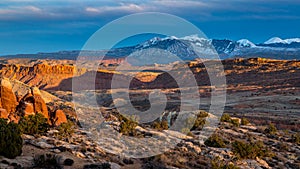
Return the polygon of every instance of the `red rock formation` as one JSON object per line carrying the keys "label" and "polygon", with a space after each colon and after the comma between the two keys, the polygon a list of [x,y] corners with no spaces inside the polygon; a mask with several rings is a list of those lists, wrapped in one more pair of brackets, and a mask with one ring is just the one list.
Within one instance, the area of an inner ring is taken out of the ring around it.
{"label": "red rock formation", "polygon": [[12,86],[9,80],[10,79],[5,78],[1,78],[0,81],[0,107],[4,109],[9,113],[11,113],[15,112],[18,103],[15,95],[12,91]]}
{"label": "red rock formation", "polygon": [[31,86],[36,86],[44,89],[54,87],[58,85],[64,79],[70,78],[73,77],[74,73],[77,73],[81,74],[79,69],[79,72],[76,71],[74,66],[70,65],[56,64],[58,65],[50,65],[46,63],[38,63],[32,66],[28,66],[17,64],[6,64],[0,65],[0,75],[13,79],[19,80]]}
{"label": "red rock formation", "polygon": [[59,110],[57,110],[51,114],[51,119],[50,119],[53,126],[58,126],[63,123],[66,123],[67,122],[67,118],[64,112],[63,111],[58,109]]}
{"label": "red rock formation", "polygon": [[35,87],[31,88],[31,89],[34,100],[34,103],[33,104],[35,113],[39,113],[43,114],[46,118],[49,118],[48,110],[45,102],[41,95],[40,90],[36,87]]}
{"label": "red rock formation", "polygon": [[45,116],[44,117],[49,119],[49,116],[47,107],[45,102],[41,95],[40,90],[36,87],[32,87],[25,96],[21,99],[20,104],[22,115],[25,115],[23,116],[40,113]]}
{"label": "red rock formation", "polygon": [[[48,119],[49,124],[56,126],[60,125],[62,123],[67,122],[67,118],[63,110],[58,110],[55,111],[49,115],[47,106],[41,94],[40,90],[36,87],[31,87],[31,88],[27,86],[28,92],[22,97],[17,91],[14,95],[12,88],[10,80],[6,78],[2,78],[0,81],[0,118],[4,118],[17,124],[21,117],[25,116],[34,115],[40,112],[44,117]],[[18,95],[18,102],[16,96],[16,95]]]}

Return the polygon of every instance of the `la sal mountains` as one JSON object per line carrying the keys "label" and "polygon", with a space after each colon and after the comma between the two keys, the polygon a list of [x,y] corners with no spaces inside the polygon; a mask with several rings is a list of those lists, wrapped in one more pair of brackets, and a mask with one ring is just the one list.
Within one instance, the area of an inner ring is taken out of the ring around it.
{"label": "la sal mountains", "polygon": [[[209,39],[201,38],[196,35],[185,36],[180,38],[172,36],[163,38],[155,37],[144,42],[133,46],[114,48],[109,50],[87,51],[74,50],[70,51],[63,51],[48,53],[25,54],[9,55],[1,56],[5,58],[16,58],[51,59],[60,59],[75,60],[79,55],[83,51],[85,56],[106,56],[106,59],[114,59],[127,57],[134,52],[145,49],[156,48],[168,51],[184,60],[192,60],[198,57],[207,58],[208,55],[213,54],[218,54],[221,59],[224,59],[238,57],[246,58],[259,57],[284,60],[300,59],[300,38],[283,39],[276,37],[270,39],[263,43],[256,44],[246,39],[235,41],[227,39]],[[195,47],[201,51],[197,56],[193,47]]]}

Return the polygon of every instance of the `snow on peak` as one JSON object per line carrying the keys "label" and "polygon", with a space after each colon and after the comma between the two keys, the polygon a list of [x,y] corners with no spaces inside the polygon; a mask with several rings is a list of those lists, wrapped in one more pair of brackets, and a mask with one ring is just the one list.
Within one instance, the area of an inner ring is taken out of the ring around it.
{"label": "snow on peak", "polygon": [[237,42],[240,46],[241,47],[256,47],[256,45],[247,39],[240,39],[242,40],[238,40]]}
{"label": "snow on peak", "polygon": [[181,40],[196,41],[209,40],[202,37],[199,37],[198,34],[193,34],[195,35],[191,35],[179,38]]}
{"label": "snow on peak", "polygon": [[179,37],[173,36],[169,36],[161,39],[162,41],[165,40],[175,40],[173,39],[179,40],[183,40],[195,42],[196,41],[209,40],[198,36],[198,34],[192,34],[194,35],[190,35],[178,38]]}
{"label": "snow on peak", "polygon": [[289,44],[294,43],[292,42],[300,43],[300,38],[293,38],[289,39],[285,39],[285,41]]}
{"label": "snow on peak", "polygon": [[159,37],[155,37],[141,44],[143,47],[147,47],[155,44],[162,39]]}
{"label": "snow on peak", "polygon": [[296,38],[286,39],[284,40],[278,37],[274,37],[270,39],[263,44],[270,44],[279,43],[286,44],[290,44],[294,42],[300,43],[300,38]]}
{"label": "snow on peak", "polygon": [[270,39],[265,42],[264,43],[264,44],[268,44],[281,43],[287,43],[285,41],[278,37],[274,37]]}
{"label": "snow on peak", "polygon": [[191,35],[183,37],[177,38],[179,37],[173,36],[169,36],[164,38],[156,37],[153,38],[141,44],[141,46],[145,47],[149,47],[150,46],[158,43],[159,42],[169,40],[178,40],[189,41],[193,43],[196,43],[201,42],[206,40],[209,41],[208,39],[200,37],[196,34],[192,35]]}

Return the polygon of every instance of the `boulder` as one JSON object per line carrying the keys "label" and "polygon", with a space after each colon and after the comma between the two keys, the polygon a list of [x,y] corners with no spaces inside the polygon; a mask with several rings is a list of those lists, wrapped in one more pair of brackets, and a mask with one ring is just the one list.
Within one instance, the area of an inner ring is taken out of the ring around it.
{"label": "boulder", "polygon": [[18,103],[15,95],[12,90],[12,86],[9,80],[10,79],[5,78],[1,78],[0,81],[0,107],[4,109],[9,113],[14,113],[16,109]]}
{"label": "boulder", "polygon": [[58,126],[63,123],[66,123],[67,122],[67,118],[64,112],[63,111],[58,109],[57,111],[56,109],[56,111],[52,113],[51,118],[51,122],[53,126]]}
{"label": "boulder", "polygon": [[45,102],[41,95],[40,90],[36,87],[35,87],[31,88],[31,89],[34,100],[34,104],[33,102],[35,113],[40,113],[46,117],[47,118],[49,118],[48,110]]}
{"label": "boulder", "polygon": [[22,109],[24,115],[28,114],[32,114],[33,111],[35,113],[33,114],[41,113],[45,118],[49,119],[49,116],[47,106],[44,100],[41,95],[40,90],[36,87],[32,87],[28,92],[21,100],[20,102]]}

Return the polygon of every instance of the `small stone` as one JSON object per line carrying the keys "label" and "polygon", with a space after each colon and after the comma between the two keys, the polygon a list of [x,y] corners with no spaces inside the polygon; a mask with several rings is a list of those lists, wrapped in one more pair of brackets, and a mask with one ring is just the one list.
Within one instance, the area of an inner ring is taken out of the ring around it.
{"label": "small stone", "polygon": [[53,148],[54,146],[46,143],[44,142],[39,142],[35,144],[37,146],[41,148],[46,149]]}
{"label": "small stone", "polygon": [[54,149],[53,152],[58,153],[62,152],[58,149]]}
{"label": "small stone", "polygon": [[79,152],[76,152],[75,155],[80,158],[85,158],[86,157],[83,153]]}
{"label": "small stone", "polygon": [[53,127],[54,126],[58,126],[62,124],[63,123],[67,123],[67,118],[65,114],[62,110],[57,110],[51,114],[51,119]]}

